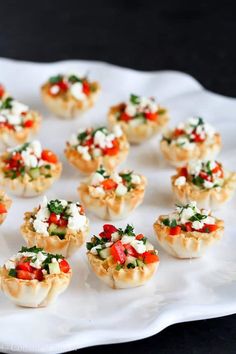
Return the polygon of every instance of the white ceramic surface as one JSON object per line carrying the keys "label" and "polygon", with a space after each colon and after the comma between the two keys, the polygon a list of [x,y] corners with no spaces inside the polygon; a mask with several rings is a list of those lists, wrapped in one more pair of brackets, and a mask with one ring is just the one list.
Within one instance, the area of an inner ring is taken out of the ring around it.
{"label": "white ceramic surface", "polygon": [[[161,264],[155,276],[146,286],[129,290],[112,290],[98,280],[88,267],[84,246],[71,260],[74,273],[72,283],[67,292],[60,296],[57,303],[45,309],[23,309],[15,306],[0,292],[0,351],[5,352],[38,353],[57,353],[98,344],[125,342],[150,336],[170,325],[178,322],[222,316],[236,312],[236,290],[235,213],[236,197],[217,215],[222,217],[226,223],[225,237],[204,258],[197,260],[177,260],[160,251]],[[193,78],[183,73],[168,71],[145,73],[97,62],[81,61],[69,61],[47,64],[39,64],[0,59],[0,80],[15,97],[43,113],[44,121],[39,136],[45,146],[54,150],[58,153],[63,162],[64,169],[62,177],[46,195],[50,198],[77,199],[76,189],[81,177],[66,161],[63,155],[64,144],[69,135],[79,127],[106,123],[106,116],[109,106],[125,99],[132,93],[156,96],[161,103],[170,109],[171,125],[192,115],[200,115],[216,126],[223,136],[223,149],[220,158],[228,169],[236,169],[236,145],[235,141],[236,121],[236,100],[208,92]],[[134,224],[137,231],[146,234],[156,246],[152,225],[157,215],[170,211],[173,203],[170,186],[170,177],[174,170],[166,164],[159,153],[158,137],[143,145],[132,147],[127,161],[122,167],[130,167],[146,175],[149,183],[144,203],[126,220],[117,222],[117,226],[123,226],[128,222]],[[53,116],[43,107],[39,95],[39,86],[50,76],[59,72],[76,72],[82,74],[89,72],[89,77],[102,83],[102,93],[95,107],[81,118],[74,121],[62,121]],[[13,197],[13,205],[6,221],[0,228],[0,262],[2,263],[24,244],[19,231],[24,211],[31,210],[42,198],[24,199]],[[90,214],[91,234],[99,231],[103,222]]]}

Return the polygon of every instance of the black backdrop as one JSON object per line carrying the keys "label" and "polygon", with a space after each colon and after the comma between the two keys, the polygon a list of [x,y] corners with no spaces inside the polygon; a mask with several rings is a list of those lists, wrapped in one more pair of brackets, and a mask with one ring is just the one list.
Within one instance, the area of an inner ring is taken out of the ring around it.
{"label": "black backdrop", "polygon": [[[206,88],[219,93],[231,96],[236,96],[236,23],[235,10],[232,6],[234,2],[225,0],[219,4],[215,1],[172,1],[168,0],[160,1],[128,1],[123,0],[117,1],[108,0],[98,1],[79,0],[75,1],[44,0],[38,1],[18,0],[0,0],[0,56],[33,61],[52,61],[64,59],[92,59],[105,61],[142,70],[153,70],[170,69],[184,71],[192,75],[202,83]],[[131,343],[94,347],[81,350],[80,354],[120,352],[127,353],[132,352],[150,354],[158,353],[165,354],[181,353],[192,354],[227,354],[236,353],[236,316],[230,316],[223,318],[175,325],[150,338]]]}

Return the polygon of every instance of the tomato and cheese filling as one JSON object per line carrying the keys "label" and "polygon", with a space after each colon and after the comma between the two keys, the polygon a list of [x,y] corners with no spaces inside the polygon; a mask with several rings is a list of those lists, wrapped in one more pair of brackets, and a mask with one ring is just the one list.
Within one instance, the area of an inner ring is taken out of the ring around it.
{"label": "tomato and cheese filling", "polygon": [[91,128],[87,129],[80,129],[77,134],[73,134],[69,142],[69,146],[76,150],[81,155],[83,160],[89,161],[98,157],[103,156],[113,156],[118,154],[120,150],[120,143],[119,139],[123,134],[121,129],[117,126],[114,126],[113,132],[109,132],[106,127],[100,127],[96,129]]}
{"label": "tomato and cheese filling", "polygon": [[47,275],[64,273],[68,273],[71,269],[69,264],[66,260],[62,255],[55,255],[45,252],[42,248],[38,248],[34,246],[30,248],[24,247],[15,255],[10,258],[5,264],[5,267],[8,272],[9,276],[24,280],[34,280],[43,281]]}
{"label": "tomato and cheese filling", "polygon": [[49,86],[48,91],[49,94],[54,97],[61,96],[70,95],[76,100],[82,101],[87,99],[87,97],[97,90],[97,86],[90,82],[89,81],[87,77],[79,77],[73,74],[74,75],[62,75],[60,74],[49,78],[48,82]]}
{"label": "tomato and cheese filling", "polygon": [[196,144],[206,142],[210,143],[214,141],[215,131],[213,127],[209,124],[204,122],[203,118],[197,117],[190,117],[187,121],[183,123],[179,123],[177,127],[172,131],[163,136],[162,140],[167,141],[168,145],[173,145],[189,150],[195,149]]}
{"label": "tomato and cheese filling", "polygon": [[116,117],[117,121],[123,121],[131,124],[132,125],[138,125],[147,123],[149,121],[157,121],[159,115],[166,113],[166,110],[161,108],[160,107],[153,97],[150,98],[138,96],[133,94],[131,94],[128,102],[120,105],[120,111],[116,113]]}
{"label": "tomato and cheese filling", "polygon": [[46,178],[52,177],[51,173],[58,162],[57,156],[50,150],[42,149],[40,142],[35,140],[29,143],[26,143],[17,147],[13,149],[9,149],[5,155],[4,153],[4,162],[3,170],[5,178],[15,179],[19,177],[29,176],[31,180],[37,179],[38,177],[43,176]]}
{"label": "tomato and cheese filling", "polygon": [[196,186],[202,189],[210,189],[218,187],[222,187],[224,180],[224,171],[221,163],[214,160],[201,161],[197,160],[198,161],[193,161],[189,162],[187,166],[179,169],[178,173],[179,177],[174,182],[176,186],[180,186],[184,185],[188,182],[192,183]]}
{"label": "tomato and cheese filling", "polygon": [[[22,131],[25,128],[31,128],[35,126],[36,120],[36,114],[32,111],[30,111],[28,106],[8,96],[8,97],[1,99],[0,95],[0,129],[5,128],[18,132]],[[0,93],[1,95],[1,87],[0,89]]]}
{"label": "tomato and cheese filling", "polygon": [[136,234],[133,227],[128,224],[125,229],[118,229],[114,226],[110,224],[105,224],[103,227],[103,231],[97,236],[93,236],[90,242],[87,243],[87,248],[90,253],[104,260],[111,256],[116,265],[116,269],[119,270],[123,268],[128,268],[143,267],[147,264],[154,263],[159,261],[158,253],[153,246],[147,239],[143,234]]}
{"label": "tomato and cheese filling", "polygon": [[74,231],[84,231],[87,229],[88,223],[87,219],[84,213],[83,207],[79,203],[75,203],[70,201],[62,200],[52,200],[48,201],[46,197],[44,197],[42,202],[38,208],[37,212],[31,217],[32,230],[46,237],[49,236],[57,236],[61,239],[64,239],[68,229]]}
{"label": "tomato and cheese filling", "polygon": [[136,174],[132,171],[128,170],[125,170],[119,173],[115,172],[111,174],[106,171],[102,166],[96,172],[92,174],[89,180],[89,192],[94,198],[104,196],[109,193],[109,194],[114,193],[116,197],[121,197],[125,195],[129,192],[137,188],[137,186],[141,184],[142,180],[140,175]]}
{"label": "tomato and cheese filling", "polygon": [[195,201],[190,203],[183,206],[176,206],[176,210],[161,220],[161,223],[169,228],[169,234],[173,236],[181,234],[183,232],[189,232],[196,231],[200,233],[210,233],[217,230],[218,226],[216,224],[216,219],[210,215],[210,211],[203,209],[198,209]]}

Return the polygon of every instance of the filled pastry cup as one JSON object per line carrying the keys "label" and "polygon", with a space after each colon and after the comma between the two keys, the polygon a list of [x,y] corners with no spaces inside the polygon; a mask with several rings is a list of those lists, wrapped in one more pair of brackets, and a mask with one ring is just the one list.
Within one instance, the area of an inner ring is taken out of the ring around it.
{"label": "filled pastry cup", "polygon": [[130,170],[124,170],[119,173],[106,171],[102,166],[101,168],[84,181],[81,182],[78,190],[81,201],[85,208],[104,220],[117,220],[125,218],[136,208],[142,203],[144,197],[147,181],[144,176],[137,174]]}
{"label": "filled pastry cup", "polygon": [[52,186],[53,183],[61,176],[62,166],[57,157],[51,150],[46,149],[42,149],[41,145],[39,141],[33,141],[16,147],[16,148],[5,151],[0,157],[0,183],[3,187],[16,196],[27,197],[32,197],[37,196],[43,193]]}
{"label": "filled pastry cup", "polygon": [[49,202],[45,196],[43,202],[31,212],[26,212],[23,225],[21,227],[21,234],[27,243],[28,247],[36,246],[43,249],[47,252],[54,254],[60,254],[67,258],[77,251],[83,244],[88,233],[89,224],[87,217],[85,216],[83,208],[80,204],[64,200],[50,200]]}
{"label": "filled pastry cup", "polygon": [[223,168],[222,164],[214,160],[207,160],[203,161],[199,160],[189,162],[187,166],[182,168],[178,168],[176,175],[171,177],[172,190],[177,202],[183,205],[195,200],[200,208],[204,208],[213,210],[219,208],[232,198],[236,188],[236,173],[227,171]]}
{"label": "filled pastry cup", "polygon": [[58,296],[66,290],[70,282],[72,273],[69,264],[63,256],[59,255],[54,255],[47,253],[42,249],[34,247],[30,248],[22,247],[22,249],[15,255],[8,260],[0,269],[0,287],[4,294],[14,303],[19,306],[35,308],[47,306],[56,300]]}
{"label": "filled pastry cup", "polygon": [[17,145],[22,144],[30,140],[38,131],[40,127],[41,121],[41,116],[37,112],[30,110],[28,106],[17,101],[10,96],[6,96],[4,99],[0,99],[0,147],[2,150],[10,147],[14,147]]}
{"label": "filled pastry cup", "polygon": [[165,133],[160,143],[160,148],[163,155],[168,162],[174,166],[179,167],[186,165],[189,161],[193,160],[214,159],[216,155],[220,152],[222,146],[220,134],[216,132],[212,126],[207,123],[205,123],[203,119],[198,117],[193,117],[188,119],[185,123],[180,123],[175,129]]}
{"label": "filled pastry cup", "polygon": [[209,211],[202,209],[197,209],[196,202],[192,202],[183,206],[177,206],[176,210],[174,213],[167,215],[161,215],[154,224],[154,229],[159,243],[164,250],[171,255],[177,258],[198,258],[204,255],[205,251],[223,236],[224,230],[224,223],[223,221],[212,216]]}
{"label": "filled pastry cup", "polygon": [[65,155],[68,161],[81,172],[85,174],[90,174],[98,170],[101,165],[108,170],[113,170],[122,162],[126,159],[129,151],[129,144],[126,137],[118,126],[114,126],[113,131],[108,131],[107,127],[100,127],[96,129],[91,128],[87,129],[80,129],[77,134],[73,134],[70,139],[66,144]]}
{"label": "filled pastry cup", "polygon": [[3,190],[0,190],[0,225],[4,222],[7,216],[7,215],[12,203],[11,199],[9,198]]}
{"label": "filled pastry cup", "polygon": [[109,126],[112,127],[118,124],[120,126],[127,138],[130,143],[138,144],[149,139],[155,135],[159,133],[165,128],[169,121],[169,115],[168,110],[164,108],[157,104],[154,98],[150,98],[142,97],[131,94],[128,102],[119,104],[111,107],[108,114],[108,118]]}
{"label": "filled pastry cup", "polygon": [[99,82],[91,82],[85,77],[79,77],[75,75],[60,75],[50,77],[49,79],[41,88],[41,94],[44,102],[48,109],[57,116],[64,119],[69,119],[76,118],[84,112],[93,107],[97,99],[101,89]]}
{"label": "filled pastry cup", "polygon": [[98,278],[114,289],[131,288],[141,286],[151,279],[158,268],[159,262],[158,252],[154,248],[152,244],[141,234],[136,235],[132,226],[128,225],[123,231],[120,227],[118,230],[115,226],[108,224],[103,225],[103,230],[98,236],[94,236],[87,244],[88,253],[87,251],[88,260],[92,269]]}

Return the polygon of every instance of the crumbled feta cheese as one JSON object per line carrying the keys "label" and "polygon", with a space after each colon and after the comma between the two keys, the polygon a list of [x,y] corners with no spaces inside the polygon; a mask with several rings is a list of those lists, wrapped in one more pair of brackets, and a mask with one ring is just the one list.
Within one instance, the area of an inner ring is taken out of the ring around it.
{"label": "crumbled feta cheese", "polygon": [[192,227],[197,230],[202,229],[204,225],[204,223],[200,221],[195,221],[192,223]]}
{"label": "crumbled feta cheese", "polygon": [[70,92],[73,97],[78,100],[82,100],[82,101],[86,99],[87,97],[85,93],[83,91],[83,84],[81,82],[77,82],[73,84],[70,87]]}
{"label": "crumbled feta cheese", "polygon": [[71,203],[68,208],[71,216],[68,219],[68,227],[69,229],[77,231],[84,230],[87,224],[87,219],[85,215],[81,215],[77,206],[75,203]]}
{"label": "crumbled feta cheese", "polygon": [[16,265],[15,266],[15,261],[13,260],[7,260],[9,261],[5,262],[5,266],[7,270],[14,269],[15,269]]}
{"label": "crumbled feta cheese", "polygon": [[96,187],[89,187],[89,191],[91,195],[95,198],[97,198],[101,197],[105,195],[105,193],[104,189],[100,186]]}
{"label": "crumbled feta cheese", "polygon": [[144,241],[138,240],[135,239],[135,240],[131,242],[132,247],[139,253],[141,254],[145,252],[146,250],[146,245],[142,242]]}
{"label": "crumbled feta cheese", "polygon": [[206,189],[209,189],[213,187],[214,185],[214,183],[206,180],[205,179],[203,184]]}
{"label": "crumbled feta cheese", "polygon": [[22,119],[20,115],[12,114],[8,114],[7,116],[8,122],[12,125],[20,125],[22,123]]}
{"label": "crumbled feta cheese", "polygon": [[30,108],[26,105],[18,101],[14,100],[11,103],[12,107],[11,110],[14,115],[19,115],[24,112],[27,112],[29,109]]}
{"label": "crumbled feta cheese", "polygon": [[176,185],[174,186],[182,186],[186,184],[186,177],[185,176],[181,176],[176,179],[174,184]]}
{"label": "crumbled feta cheese", "polygon": [[44,234],[43,235],[47,236],[49,235],[48,230],[49,224],[46,222],[40,221],[42,220],[35,219],[33,223],[33,225],[35,232],[36,232],[40,234]]}
{"label": "crumbled feta cheese", "polygon": [[97,255],[99,253],[96,251],[102,249],[102,246],[101,245],[97,245],[97,246],[92,247],[90,251],[90,253],[95,254],[93,255]]}
{"label": "crumbled feta cheese", "polygon": [[92,152],[94,158],[95,156],[95,158],[101,156],[102,154],[102,152],[100,148],[94,148]]}
{"label": "crumbled feta cheese", "polygon": [[50,93],[53,95],[57,95],[59,93],[60,89],[61,88],[57,85],[52,85],[50,88]]}
{"label": "crumbled feta cheese", "polygon": [[124,196],[128,191],[127,187],[121,183],[119,183],[117,187],[115,192],[117,196]]}
{"label": "crumbled feta cheese", "polygon": [[30,147],[32,148],[34,154],[39,158],[41,157],[42,152],[42,148],[41,143],[37,140],[35,140],[30,143]]}
{"label": "crumbled feta cheese", "polygon": [[180,216],[180,220],[182,224],[184,224],[189,221],[189,217],[190,218],[195,214],[195,210],[194,212],[193,208],[189,207],[188,208],[184,208],[182,211],[181,215]]}
{"label": "crumbled feta cheese", "polygon": [[78,145],[77,150],[82,156],[82,157],[85,161],[89,161],[91,160],[91,156],[88,151],[89,151],[89,150],[88,146],[84,146]]}
{"label": "crumbled feta cheese", "polygon": [[30,149],[25,149],[27,150],[22,151],[21,155],[25,165],[30,168],[34,168],[37,167],[38,163],[38,160],[36,156],[31,153]]}
{"label": "crumbled feta cheese", "polygon": [[103,131],[99,130],[95,133],[94,138],[94,144],[97,145],[103,149],[106,148],[112,148],[113,144],[114,143],[112,143],[115,137],[115,135],[111,133],[112,134],[105,134]]}
{"label": "crumbled feta cheese", "polygon": [[122,244],[128,244],[134,241],[135,240],[135,236],[131,236],[125,235],[123,236],[122,236],[121,240]]}
{"label": "crumbled feta cheese", "polygon": [[120,176],[117,172],[113,172],[110,177],[114,182],[118,183],[122,182],[122,178]]}
{"label": "crumbled feta cheese", "polygon": [[133,174],[131,176],[131,182],[134,184],[140,184],[141,182],[141,177],[139,175]]}
{"label": "crumbled feta cheese", "polygon": [[102,174],[100,173],[94,172],[96,173],[92,174],[91,179],[91,184],[96,186],[97,185],[98,185],[105,180],[104,179],[104,178]]}
{"label": "crumbled feta cheese", "polygon": [[200,172],[202,167],[202,162],[199,160],[193,160],[188,163],[187,169],[189,174],[197,176]]}
{"label": "crumbled feta cheese", "polygon": [[115,241],[119,240],[120,236],[118,232],[115,232],[111,234],[111,241],[113,242],[117,242]]}
{"label": "crumbled feta cheese", "polygon": [[129,103],[126,105],[125,112],[126,114],[132,117],[136,115],[137,111],[136,109],[136,105],[132,104],[133,103]]}

